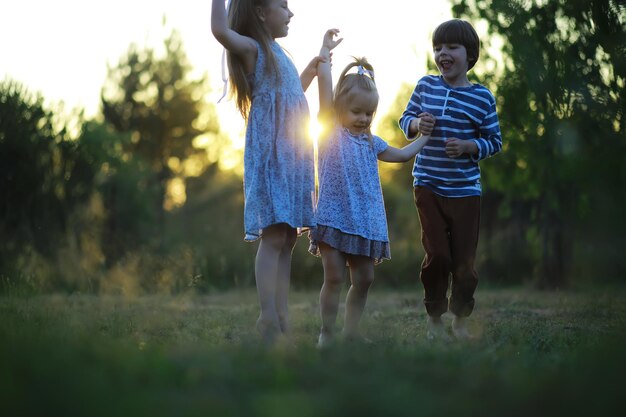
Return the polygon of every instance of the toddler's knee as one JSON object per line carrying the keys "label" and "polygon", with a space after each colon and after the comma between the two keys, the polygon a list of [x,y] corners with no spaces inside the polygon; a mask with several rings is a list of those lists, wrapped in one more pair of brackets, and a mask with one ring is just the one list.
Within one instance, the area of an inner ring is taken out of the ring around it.
{"label": "toddler's knee", "polygon": [[363,293],[367,293],[369,290],[374,281],[374,276],[372,275],[369,275],[361,277],[353,283],[354,287],[360,292]]}

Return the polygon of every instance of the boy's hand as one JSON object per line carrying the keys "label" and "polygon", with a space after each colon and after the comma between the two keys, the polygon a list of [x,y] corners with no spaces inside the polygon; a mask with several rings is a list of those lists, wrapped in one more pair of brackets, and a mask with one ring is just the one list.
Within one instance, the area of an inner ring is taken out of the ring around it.
{"label": "boy's hand", "polygon": [[418,132],[425,136],[429,135],[432,133],[435,123],[435,119],[433,115],[429,113],[425,112],[418,115],[417,124],[417,128]]}
{"label": "boy's hand", "polygon": [[474,141],[468,140],[463,140],[455,138],[450,138],[445,141],[445,151],[449,158],[457,158],[464,154],[477,154],[478,150],[477,146]]}

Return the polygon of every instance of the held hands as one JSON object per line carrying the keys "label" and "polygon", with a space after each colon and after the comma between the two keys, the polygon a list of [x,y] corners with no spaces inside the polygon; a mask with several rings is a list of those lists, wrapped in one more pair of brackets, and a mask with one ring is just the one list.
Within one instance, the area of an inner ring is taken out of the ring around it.
{"label": "held hands", "polygon": [[424,136],[431,135],[435,124],[435,119],[433,115],[426,112],[418,114],[418,118],[411,120],[409,127],[409,131],[410,137],[417,137],[418,133]]}
{"label": "held hands", "polygon": [[433,129],[435,125],[435,119],[433,115],[427,112],[423,112],[418,115],[417,124],[417,131],[422,135],[427,136],[432,134]]}
{"label": "held hands", "polygon": [[316,75],[317,71],[317,67],[319,63],[325,63],[330,61],[330,58],[332,54],[331,54],[327,57],[320,55],[313,57],[311,61],[307,64],[307,66],[304,71],[309,71],[313,73],[313,75]]}

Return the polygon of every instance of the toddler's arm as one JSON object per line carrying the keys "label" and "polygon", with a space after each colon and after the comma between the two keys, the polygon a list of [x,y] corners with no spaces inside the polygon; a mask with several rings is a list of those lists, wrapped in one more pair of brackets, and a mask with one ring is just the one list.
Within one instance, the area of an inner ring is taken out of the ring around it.
{"label": "toddler's arm", "polygon": [[342,40],[342,38],[335,39],[339,31],[336,29],[329,29],[324,36],[322,46],[320,50],[320,56],[327,58],[327,60],[319,64],[317,69],[318,73],[319,101],[320,116],[324,118],[332,114],[333,106],[332,84],[331,61],[330,63],[331,52]]}
{"label": "toddler's arm", "polygon": [[385,162],[405,162],[413,158],[423,148],[430,139],[430,135],[424,135],[407,145],[402,148],[398,148],[390,146],[387,147],[387,149],[378,155],[378,159]]}
{"label": "toddler's arm", "polygon": [[328,64],[330,67],[332,53],[330,51],[340,44],[343,39],[341,38],[335,39],[339,32],[339,29],[330,29],[325,32],[322,46],[319,55],[312,60],[301,74],[300,78],[303,90],[306,90],[314,78],[318,73],[320,64]]}

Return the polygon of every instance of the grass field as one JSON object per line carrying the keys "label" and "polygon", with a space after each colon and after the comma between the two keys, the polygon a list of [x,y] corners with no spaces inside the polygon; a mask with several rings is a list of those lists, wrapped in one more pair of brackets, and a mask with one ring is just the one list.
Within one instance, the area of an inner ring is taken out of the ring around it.
{"label": "grass field", "polygon": [[471,342],[428,342],[425,337],[425,316],[419,291],[390,291],[373,288],[362,327],[372,345],[341,345],[322,353],[314,348],[319,324],[316,292],[292,292],[291,299],[292,340],[269,350],[260,347],[252,327],[258,313],[255,290],[202,296],[145,296],[134,298],[80,295],[0,296],[0,416],[8,416],[344,416],[623,416],[626,367],[626,288],[585,291],[538,292],[522,289],[479,290],[470,328],[479,338]]}

